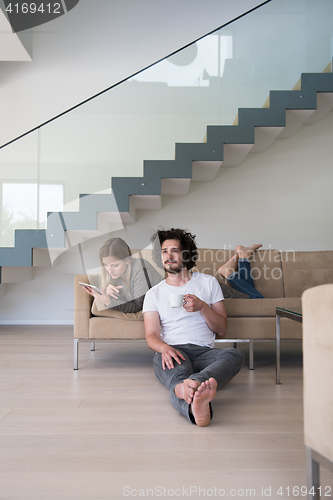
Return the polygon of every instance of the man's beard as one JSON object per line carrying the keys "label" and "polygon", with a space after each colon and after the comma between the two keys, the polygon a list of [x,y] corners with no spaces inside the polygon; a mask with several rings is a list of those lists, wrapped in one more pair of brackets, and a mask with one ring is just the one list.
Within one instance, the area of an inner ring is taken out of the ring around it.
{"label": "man's beard", "polygon": [[[164,265],[164,269],[167,273],[174,274],[178,274],[184,269],[184,265],[179,266],[171,268],[170,266],[174,264],[173,263],[169,263],[169,264]],[[166,266],[166,265],[170,267],[168,269]]]}

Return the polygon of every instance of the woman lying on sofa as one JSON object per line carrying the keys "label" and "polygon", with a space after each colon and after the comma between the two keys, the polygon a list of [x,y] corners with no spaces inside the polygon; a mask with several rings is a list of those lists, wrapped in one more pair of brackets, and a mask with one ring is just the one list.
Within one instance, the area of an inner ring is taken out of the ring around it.
{"label": "woman lying on sofa", "polygon": [[[230,294],[229,296],[235,298],[248,298],[252,299],[261,298],[265,298],[255,288],[251,273],[249,257],[263,245],[260,244],[254,244],[247,247],[240,245],[236,247],[236,254],[225,264],[218,269],[218,273],[228,280],[231,286],[241,294]],[[228,297],[228,291],[226,288],[222,288],[225,297]]]}
{"label": "woman lying on sofa", "polygon": [[118,237],[108,239],[101,247],[99,254],[101,269],[101,278],[100,293],[87,286],[82,287],[99,302],[102,307],[116,310],[128,313],[135,313],[142,310],[143,300],[147,290],[162,280],[161,276],[151,264],[142,258],[133,258],[129,247],[123,239]]}

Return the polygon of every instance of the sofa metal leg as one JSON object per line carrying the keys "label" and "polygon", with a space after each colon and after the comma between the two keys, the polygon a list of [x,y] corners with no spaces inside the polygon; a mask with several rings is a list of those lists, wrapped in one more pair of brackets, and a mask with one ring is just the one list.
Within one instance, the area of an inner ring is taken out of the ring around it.
{"label": "sofa metal leg", "polygon": [[78,355],[79,345],[79,341],[78,339],[74,339],[74,355],[73,366],[73,370],[78,370]]}
{"label": "sofa metal leg", "polygon": [[254,344],[253,339],[250,339],[249,342],[249,369],[252,370],[254,369]]}
{"label": "sofa metal leg", "polygon": [[91,345],[91,351],[95,351],[95,342],[92,342]]}
{"label": "sofa metal leg", "polygon": [[320,500],[320,492],[319,485],[320,481],[319,468],[319,463],[313,459],[312,454],[312,450],[309,446],[306,449],[306,466],[307,488],[307,500]]}
{"label": "sofa metal leg", "polygon": [[281,351],[280,330],[280,318],[276,313],[276,384],[281,384],[280,377],[280,362]]}
{"label": "sofa metal leg", "polygon": [[233,345],[234,348],[237,349],[237,342],[234,342]]}

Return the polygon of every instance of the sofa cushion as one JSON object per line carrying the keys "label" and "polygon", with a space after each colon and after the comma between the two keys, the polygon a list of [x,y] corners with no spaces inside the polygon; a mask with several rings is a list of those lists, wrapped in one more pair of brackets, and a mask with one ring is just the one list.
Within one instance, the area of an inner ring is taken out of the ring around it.
{"label": "sofa cushion", "polygon": [[143,321],[143,316],[142,311],[135,313],[125,313],[121,311],[105,308],[104,304],[97,300],[99,299],[94,299],[92,306],[91,313],[92,311],[93,316],[99,317],[114,318],[121,319],[129,321]]}
{"label": "sofa cushion", "polygon": [[294,307],[298,308],[301,307],[301,298],[265,298],[263,299],[227,299],[224,301],[227,314],[228,317],[271,317],[276,315],[276,307]]}
{"label": "sofa cushion", "polygon": [[[228,321],[228,329],[224,339],[256,339],[254,340],[266,339],[275,340],[276,336],[275,330],[276,326],[275,317],[243,317],[233,318],[232,316]],[[285,340],[288,339],[302,339],[302,324],[298,322],[285,318],[281,318],[280,322],[281,324],[281,339]],[[218,340],[219,336],[215,336]]]}
{"label": "sofa cushion", "polygon": [[284,283],[285,297],[300,297],[305,290],[319,285],[333,283],[333,251],[321,251],[295,252],[291,251],[281,253],[283,276]]}
{"label": "sofa cushion", "polygon": [[93,317],[89,319],[89,339],[111,339],[115,340],[128,339],[144,339],[145,337],[144,325],[143,321],[129,321],[125,323],[123,319],[113,318]]}

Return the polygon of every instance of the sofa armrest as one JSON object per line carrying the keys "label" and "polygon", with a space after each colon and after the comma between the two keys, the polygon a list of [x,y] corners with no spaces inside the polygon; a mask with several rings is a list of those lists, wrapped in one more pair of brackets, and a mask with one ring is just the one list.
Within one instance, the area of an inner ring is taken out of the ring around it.
{"label": "sofa armrest", "polygon": [[333,284],[326,284],[306,290],[302,296],[303,318],[303,356],[304,386],[304,434],[306,446],[311,448],[325,458],[333,463],[333,450],[332,446],[333,438],[332,416],[333,412],[333,337],[332,333],[333,315]]}
{"label": "sofa armrest", "polygon": [[79,283],[80,282],[89,283],[87,274],[80,274],[75,276],[74,283],[74,338],[87,339],[89,338],[89,320],[91,316],[91,309],[93,297],[86,292]]}

